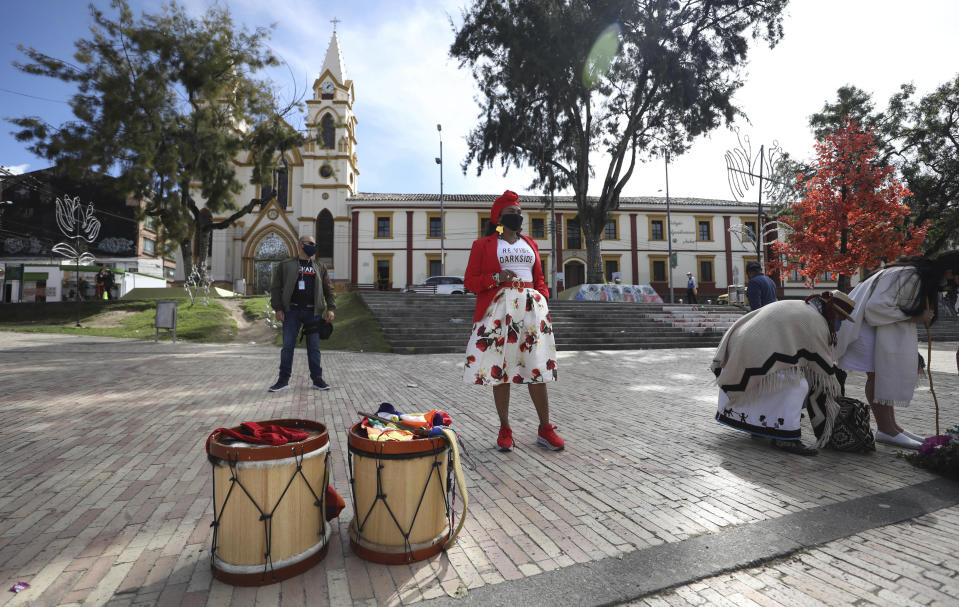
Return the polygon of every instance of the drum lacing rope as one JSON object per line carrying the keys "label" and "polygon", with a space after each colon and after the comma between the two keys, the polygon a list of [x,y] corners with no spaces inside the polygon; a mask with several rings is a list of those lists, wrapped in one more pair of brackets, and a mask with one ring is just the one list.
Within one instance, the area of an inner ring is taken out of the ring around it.
{"label": "drum lacing rope", "polygon": [[[264,523],[265,543],[266,547],[264,569],[261,579],[265,580],[267,571],[275,578],[274,564],[271,553],[272,543],[272,517],[297,475],[301,477],[315,499],[314,504],[320,511],[320,536],[325,535],[325,514],[322,500],[316,493],[302,471],[302,463],[304,459],[304,454],[293,449],[293,455],[296,465],[296,469],[271,510],[268,514],[264,511],[240,481],[238,477],[237,466],[239,459],[237,455],[231,456],[228,452],[227,461],[231,473],[230,486],[221,508],[219,517],[215,517],[210,526],[214,528],[211,555],[211,563],[215,556],[217,547],[216,543],[220,522],[233,491],[234,486],[239,486],[240,488],[260,514],[259,520]],[[216,484],[214,481],[214,510],[216,505],[215,488]],[[327,451],[326,455],[327,463],[330,455]]]}

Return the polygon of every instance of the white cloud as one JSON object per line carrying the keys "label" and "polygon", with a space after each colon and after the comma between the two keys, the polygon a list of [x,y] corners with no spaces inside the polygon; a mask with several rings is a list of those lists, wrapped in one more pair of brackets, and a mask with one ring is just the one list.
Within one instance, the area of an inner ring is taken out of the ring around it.
{"label": "white cloud", "polygon": [[21,164],[17,165],[8,166],[0,165],[0,172],[5,172],[13,175],[17,175],[22,174],[27,171],[30,165],[28,164]]}

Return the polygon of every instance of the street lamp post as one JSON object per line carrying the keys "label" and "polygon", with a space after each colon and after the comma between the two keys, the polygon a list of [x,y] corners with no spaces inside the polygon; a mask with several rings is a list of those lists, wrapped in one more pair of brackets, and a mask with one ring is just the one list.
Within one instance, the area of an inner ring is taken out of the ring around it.
{"label": "street lamp post", "polygon": [[437,124],[437,130],[439,135],[440,151],[440,156],[434,160],[439,165],[440,171],[440,216],[441,238],[441,275],[446,275],[445,264],[445,228],[444,205],[443,176],[443,154],[442,131],[441,124]]}
{"label": "street lamp post", "polygon": [[668,174],[669,154],[668,149],[665,154],[665,170],[666,192],[666,209],[667,215],[666,230],[666,234],[668,249],[668,286],[670,303],[674,303],[674,297],[672,277],[673,275],[673,263],[672,252],[670,200]]}

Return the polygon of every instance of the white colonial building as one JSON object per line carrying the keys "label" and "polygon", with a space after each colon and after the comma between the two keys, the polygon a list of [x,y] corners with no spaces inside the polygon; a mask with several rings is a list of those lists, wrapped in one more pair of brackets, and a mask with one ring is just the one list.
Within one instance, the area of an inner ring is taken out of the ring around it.
{"label": "white colonial building", "polygon": [[[308,233],[316,235],[320,257],[327,263],[339,288],[379,286],[395,290],[440,274],[463,276],[472,242],[482,234],[492,201],[501,192],[444,196],[442,218],[439,194],[359,193],[357,118],[353,115],[354,83],[347,79],[337,36],[334,32],[307,108],[308,142],[285,155],[275,176],[276,188],[263,192],[250,185],[239,199],[264,198],[269,201],[230,228],[214,231],[211,262],[214,281],[245,285],[247,294],[268,291],[273,262],[295,255],[297,234]],[[725,200],[671,199],[671,231],[675,265],[671,277],[678,296],[685,296],[686,271],[698,277],[701,294],[707,298],[726,292],[727,286],[745,282],[745,263],[756,258],[754,245],[739,238],[744,228],[756,232],[756,205]],[[623,283],[650,284],[664,295],[670,278],[664,197],[622,198],[619,209],[612,214],[602,245],[603,264],[607,281],[618,271]],[[557,246],[553,247],[547,197],[521,197],[526,217],[525,232],[538,241],[548,278],[554,260],[560,273],[559,288],[574,286],[585,281],[585,245],[576,216],[576,205],[569,196],[555,198]],[[240,180],[248,183],[252,169],[248,157],[237,160]],[[788,282],[787,290],[803,291],[801,282]]]}

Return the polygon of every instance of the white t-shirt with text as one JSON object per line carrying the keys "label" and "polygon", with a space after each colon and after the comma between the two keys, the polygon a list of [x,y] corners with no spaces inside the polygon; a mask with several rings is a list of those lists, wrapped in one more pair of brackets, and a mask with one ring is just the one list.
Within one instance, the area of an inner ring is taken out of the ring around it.
{"label": "white t-shirt with text", "polygon": [[524,239],[520,238],[512,244],[501,238],[498,241],[498,247],[497,256],[502,270],[508,270],[514,272],[520,280],[531,283],[533,279],[532,268],[535,261],[535,254],[532,248],[528,245]]}

